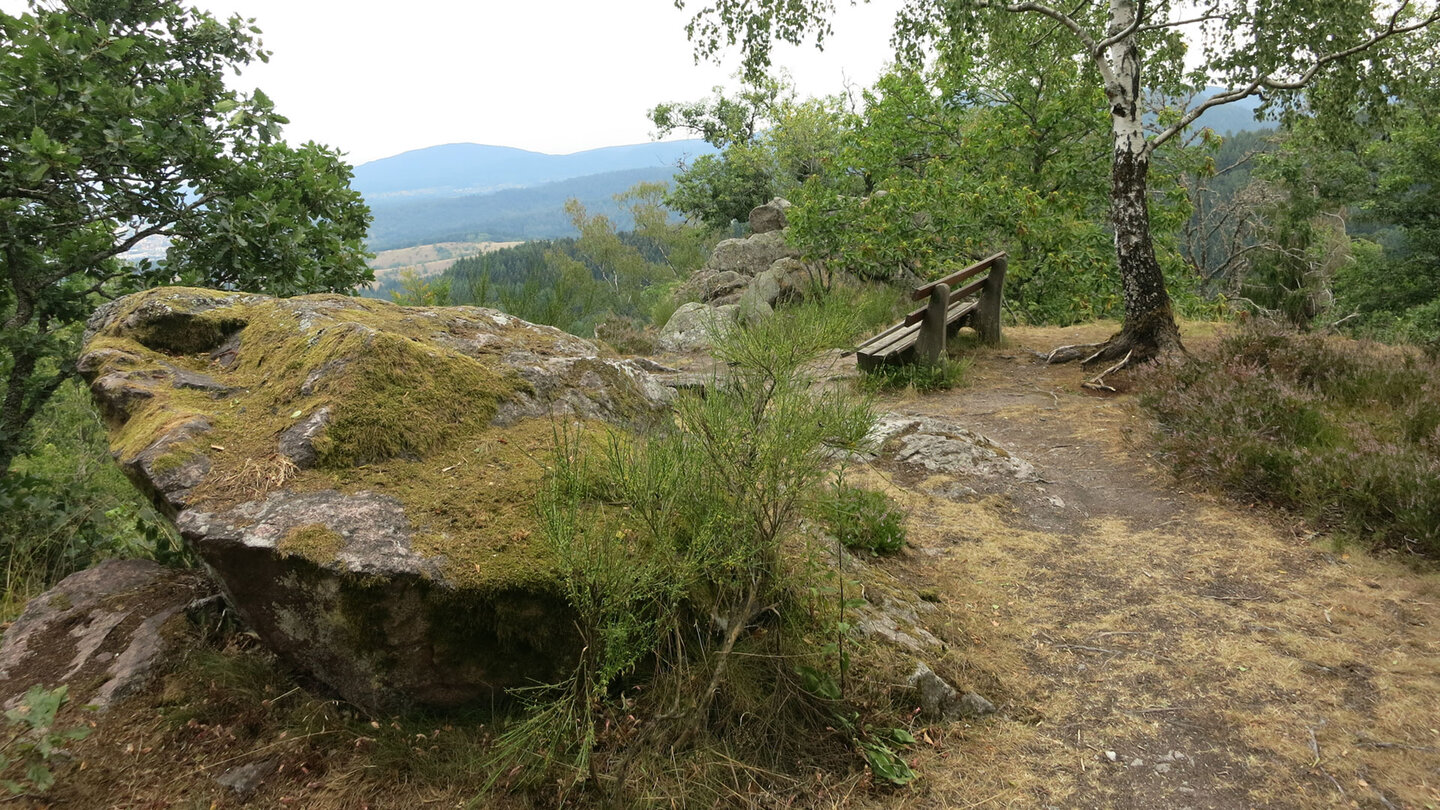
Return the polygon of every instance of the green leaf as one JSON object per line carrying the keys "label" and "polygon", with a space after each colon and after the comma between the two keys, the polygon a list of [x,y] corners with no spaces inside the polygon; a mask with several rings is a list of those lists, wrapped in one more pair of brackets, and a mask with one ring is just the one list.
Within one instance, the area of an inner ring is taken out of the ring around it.
{"label": "green leaf", "polygon": [[136,42],[131,38],[127,37],[123,37],[112,41],[104,50],[103,53],[110,58],[118,60],[124,57],[134,46]]}

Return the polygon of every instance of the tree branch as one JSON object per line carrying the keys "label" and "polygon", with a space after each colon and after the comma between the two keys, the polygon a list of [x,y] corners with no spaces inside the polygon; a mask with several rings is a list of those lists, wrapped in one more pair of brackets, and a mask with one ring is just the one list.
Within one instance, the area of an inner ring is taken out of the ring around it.
{"label": "tree branch", "polygon": [[1118,83],[1112,68],[1104,58],[1103,50],[1096,39],[1071,16],[1054,8],[1032,0],[1026,2],[1004,5],[987,2],[979,2],[976,7],[982,8],[999,9],[1014,13],[1030,12],[1045,16],[1055,21],[1070,31],[1086,48],[1091,54],[1106,86]]}
{"label": "tree branch", "polygon": [[1399,26],[1399,17],[1409,5],[1407,0],[1392,13],[1385,27],[1364,41],[1348,48],[1319,56],[1299,77],[1291,80],[1281,80],[1272,75],[1255,77],[1243,87],[1212,96],[1187,112],[1173,125],[1151,138],[1145,147],[1147,155],[1186,128],[1209,109],[1244,99],[1266,89],[1283,90],[1294,90],[1304,88],[1323,67],[1367,50],[1392,37],[1424,28],[1440,20],[1440,11],[1436,11],[1416,22]]}

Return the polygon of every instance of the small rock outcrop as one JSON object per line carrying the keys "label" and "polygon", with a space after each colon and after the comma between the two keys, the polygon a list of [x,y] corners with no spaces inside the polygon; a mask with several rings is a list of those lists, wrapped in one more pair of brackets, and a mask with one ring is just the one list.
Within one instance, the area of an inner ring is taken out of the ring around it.
{"label": "small rock outcrop", "polygon": [[898,462],[921,467],[931,471],[968,475],[983,478],[998,478],[1027,483],[1038,481],[1039,476],[1033,464],[1012,454],[989,439],[948,420],[932,417],[885,414],[878,420],[870,439]]}
{"label": "small rock outcrop", "polygon": [[149,560],[106,560],[93,568],[73,574],[28,603],[23,613],[5,633],[0,648],[0,704],[8,708],[31,686],[53,687],[68,684],[71,703],[106,708],[145,687],[177,650],[178,633],[168,632],[173,622],[185,622],[184,610],[214,593],[214,586],[199,572],[167,569]]}
{"label": "small rock outcrop", "polygon": [[748,216],[748,223],[753,233],[758,234],[782,230],[788,226],[786,211],[791,207],[791,203],[783,198],[777,197],[766,203],[752,209]]}
{"label": "small rock outcrop", "polygon": [[594,343],[482,307],[407,308],[380,301],[329,295],[282,298],[170,287],[137,294],[102,307],[89,322],[80,366],[110,425],[112,453],[130,478],[170,515],[239,613],[271,648],[351,702],[377,711],[417,707],[445,709],[488,700],[499,689],[560,678],[572,668],[579,641],[533,512],[543,464],[562,432],[583,441],[609,426],[633,427],[661,417],[672,394],[636,363],[607,355]]}
{"label": "small rock outcrop", "polygon": [[914,691],[920,706],[922,718],[932,722],[952,721],[962,719],[975,719],[996,713],[997,709],[989,700],[975,692],[966,692],[962,694],[937,674],[925,662],[919,662],[907,682]]}
{"label": "small rock outcrop", "polygon": [[658,346],[665,351],[681,353],[702,351],[711,346],[717,332],[735,321],[738,309],[738,305],[710,306],[696,301],[681,306],[666,323],[658,338]]}
{"label": "small rock outcrop", "polygon": [[724,240],[717,245],[705,265],[676,290],[676,299],[688,302],[675,312],[662,329],[659,344],[662,350],[680,353],[702,351],[712,346],[713,330],[701,324],[725,323],[738,319],[748,321],[768,317],[777,305],[802,299],[813,269],[799,258],[799,251],[789,246],[786,239],[788,201],[776,198],[750,212],[751,236],[744,238]]}

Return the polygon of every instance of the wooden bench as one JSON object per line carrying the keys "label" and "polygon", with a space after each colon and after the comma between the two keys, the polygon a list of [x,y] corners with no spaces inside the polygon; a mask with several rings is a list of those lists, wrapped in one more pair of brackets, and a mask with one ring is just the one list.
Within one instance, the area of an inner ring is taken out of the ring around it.
{"label": "wooden bench", "polygon": [[[929,300],[927,305],[911,312],[899,323],[868,339],[855,350],[859,369],[870,370],[885,364],[936,363],[944,353],[947,339],[965,325],[975,329],[984,343],[997,344],[1000,338],[1000,313],[1007,256],[1002,251],[935,282],[916,288],[912,295],[912,301]],[[971,281],[958,289],[953,288],[966,280]]]}

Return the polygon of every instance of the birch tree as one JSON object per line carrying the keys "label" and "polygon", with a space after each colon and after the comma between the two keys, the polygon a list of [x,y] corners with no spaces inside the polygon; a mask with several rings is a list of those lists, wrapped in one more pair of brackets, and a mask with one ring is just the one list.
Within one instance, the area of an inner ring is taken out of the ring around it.
{"label": "birch tree", "polygon": [[[1302,107],[1341,121],[1365,103],[1383,102],[1390,76],[1388,55],[1405,37],[1440,20],[1435,6],[1403,0],[1211,0],[1085,0],[1063,7],[1038,0],[909,0],[897,16],[896,46],[940,52],[975,41],[983,48],[1027,46],[989,38],[994,21],[1009,15],[1031,15],[1048,22],[1053,35],[1067,37],[1077,60],[1092,64],[1106,102],[1111,146],[1110,218],[1125,310],[1122,329],[1102,344],[1062,347],[1049,354],[1051,362],[1107,363],[1107,371],[1183,348],[1151,233],[1147,181],[1156,150],[1175,139],[1210,109],[1257,95],[1266,100],[1263,108],[1278,114]],[[703,0],[686,28],[699,58],[712,58],[727,47],[740,47],[746,69],[760,75],[767,69],[774,41],[799,44],[812,39],[822,48],[830,33],[835,0]],[[1196,90],[1209,84],[1227,88],[1189,105],[1171,106],[1147,121],[1147,112],[1184,89]]]}

